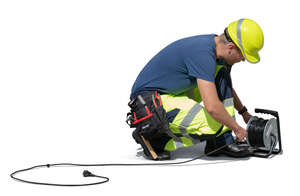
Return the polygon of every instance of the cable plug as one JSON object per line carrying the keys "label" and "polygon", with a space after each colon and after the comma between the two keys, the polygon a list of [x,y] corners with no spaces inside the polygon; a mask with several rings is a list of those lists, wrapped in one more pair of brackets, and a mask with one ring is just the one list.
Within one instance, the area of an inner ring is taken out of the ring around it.
{"label": "cable plug", "polygon": [[85,170],[83,172],[83,176],[86,177],[95,177],[95,175],[90,172],[91,171]]}

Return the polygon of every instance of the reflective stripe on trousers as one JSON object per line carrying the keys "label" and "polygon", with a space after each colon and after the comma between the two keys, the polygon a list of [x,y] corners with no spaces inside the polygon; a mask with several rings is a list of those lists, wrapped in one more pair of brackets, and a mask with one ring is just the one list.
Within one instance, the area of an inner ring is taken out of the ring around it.
{"label": "reflective stripe on trousers", "polygon": [[[167,113],[175,109],[179,110],[174,119],[169,124],[171,130],[177,137],[169,140],[165,146],[165,150],[169,151],[173,151],[179,148],[191,146],[201,141],[195,138],[207,135],[220,135],[230,130],[228,127],[224,126],[213,119],[204,107],[200,104],[201,100],[201,96],[197,87],[194,88],[180,95],[161,95],[163,106]],[[234,110],[234,106],[232,92],[232,87],[229,88],[228,81],[222,82],[217,88],[226,88],[219,92],[226,92],[227,95],[221,96],[226,98],[222,100],[224,107],[229,114],[235,119]],[[218,78],[224,79],[222,76]],[[196,136],[198,137],[191,137]]]}
{"label": "reflective stripe on trousers", "polygon": [[[173,121],[169,125],[172,132],[176,135],[180,135],[180,137],[171,139],[165,146],[165,150],[171,151],[175,150],[179,148],[191,146],[195,144],[200,142],[200,140],[195,139],[190,135],[195,135],[199,136],[204,135],[212,135],[216,134],[223,125],[219,123],[212,118],[204,107],[199,103],[187,97],[180,97],[179,99],[171,95],[161,95],[162,99],[163,105],[167,112],[176,109],[180,110]],[[228,113],[234,118],[234,108],[233,104],[229,106],[229,103],[233,103],[233,97],[228,99],[224,100],[225,105],[224,106]],[[230,130],[225,125],[218,135],[222,134]],[[186,110],[185,109],[193,102],[193,106]]]}

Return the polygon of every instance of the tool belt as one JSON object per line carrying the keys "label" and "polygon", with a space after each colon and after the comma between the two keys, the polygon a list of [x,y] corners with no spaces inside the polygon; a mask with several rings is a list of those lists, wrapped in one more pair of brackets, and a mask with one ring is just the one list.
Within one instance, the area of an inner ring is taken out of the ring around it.
{"label": "tool belt", "polygon": [[127,118],[126,123],[132,128],[136,128],[141,135],[148,139],[157,138],[164,134],[168,133],[169,128],[169,124],[168,120],[166,116],[166,112],[163,108],[161,98],[157,91],[150,91],[139,95],[128,103],[128,106],[132,109],[127,114]]}

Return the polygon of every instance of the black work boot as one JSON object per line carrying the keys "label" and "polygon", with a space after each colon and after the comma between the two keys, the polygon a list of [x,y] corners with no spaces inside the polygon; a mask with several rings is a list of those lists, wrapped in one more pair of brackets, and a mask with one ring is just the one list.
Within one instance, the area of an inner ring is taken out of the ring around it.
{"label": "black work boot", "polygon": [[[207,156],[214,156],[225,155],[230,157],[239,158],[248,157],[252,155],[252,151],[250,150],[250,146],[244,143],[236,143],[233,138],[231,134],[231,132],[227,132],[222,135],[216,138],[211,139],[207,141],[205,149],[205,154],[207,154]],[[215,152],[212,152],[217,149],[220,148],[221,148],[221,149]],[[223,145],[227,145],[226,147],[222,148],[222,146],[225,146]]]}
{"label": "black work boot", "polygon": [[139,130],[134,130],[136,131],[133,131],[132,135],[135,141],[142,146],[144,153],[145,154],[147,158],[154,160],[169,160],[170,158],[170,152],[166,151],[164,151],[162,147],[165,139],[161,140],[157,139],[149,140],[144,138],[138,131]]}

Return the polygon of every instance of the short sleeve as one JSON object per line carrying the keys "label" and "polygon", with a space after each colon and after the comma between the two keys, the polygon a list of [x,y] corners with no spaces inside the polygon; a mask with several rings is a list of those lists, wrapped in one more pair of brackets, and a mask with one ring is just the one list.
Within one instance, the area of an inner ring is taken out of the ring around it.
{"label": "short sleeve", "polygon": [[202,79],[207,81],[214,82],[214,76],[216,68],[216,62],[215,57],[214,55],[209,53],[210,52],[200,52],[196,54],[191,54],[187,57],[186,57],[184,61],[186,65],[188,73],[188,75],[193,77]]}

